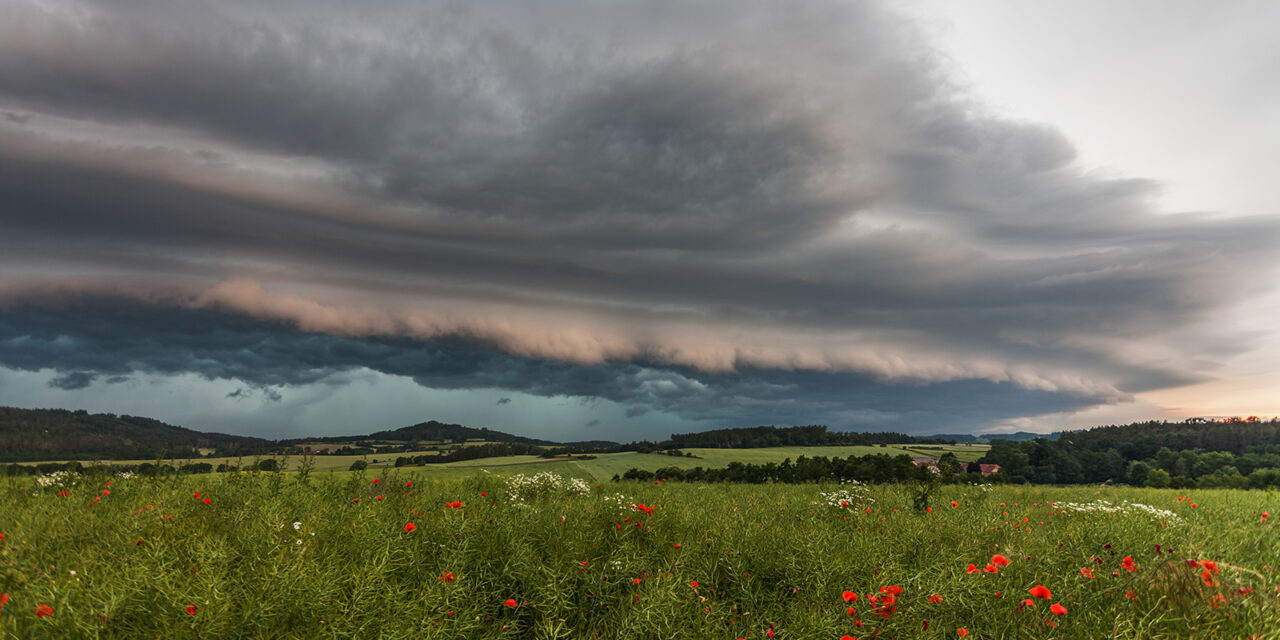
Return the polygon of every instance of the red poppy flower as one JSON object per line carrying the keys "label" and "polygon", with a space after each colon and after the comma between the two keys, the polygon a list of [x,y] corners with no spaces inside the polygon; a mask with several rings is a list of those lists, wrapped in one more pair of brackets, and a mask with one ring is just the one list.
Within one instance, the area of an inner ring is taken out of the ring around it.
{"label": "red poppy flower", "polygon": [[1033,599],[1028,598],[1023,600],[1019,603],[1020,608],[1034,607],[1035,603]]}
{"label": "red poppy flower", "polygon": [[1003,555],[996,554],[992,556],[990,561],[992,565],[1001,566],[1006,566],[1009,564],[1009,560]]}
{"label": "red poppy flower", "polygon": [[969,564],[966,570],[966,573],[971,574],[980,573],[981,571],[973,564]]}
{"label": "red poppy flower", "polygon": [[943,597],[939,594],[934,594],[929,597],[929,603],[940,603],[943,601]]}
{"label": "red poppy flower", "polygon": [[959,505],[958,502],[953,500],[953,501],[950,503],[953,508],[958,508]]}
{"label": "red poppy flower", "polygon": [[1052,595],[1049,589],[1041,585],[1036,585],[1029,590],[1030,595],[1037,598],[1050,599]]}
{"label": "red poppy flower", "polygon": [[10,598],[7,593],[0,593],[0,606],[7,604]]}
{"label": "red poppy flower", "polygon": [[858,597],[857,593],[847,590],[842,592],[842,599],[847,603],[856,601]]}
{"label": "red poppy flower", "polygon": [[989,564],[984,567],[983,572],[988,573],[998,573],[999,569],[993,565]]}
{"label": "red poppy flower", "polygon": [[457,579],[454,573],[448,572],[444,572],[438,579],[439,581],[448,582],[453,582]]}
{"label": "red poppy flower", "polygon": [[42,603],[35,608],[35,613],[37,616],[42,618],[53,614],[53,609],[47,604]]}
{"label": "red poppy flower", "polygon": [[632,583],[637,585],[642,583],[642,579],[640,578],[634,578]]}
{"label": "red poppy flower", "polygon": [[71,491],[63,490],[58,493],[59,498],[60,497],[65,497],[71,495]]}
{"label": "red poppy flower", "polygon": [[204,504],[211,504],[212,500],[211,498],[205,498],[203,501]]}
{"label": "red poppy flower", "polygon": [[1080,576],[1087,578],[1094,578],[1095,576],[1092,568],[1088,567],[1082,567],[1080,570]]}
{"label": "red poppy flower", "polygon": [[450,502],[446,504],[447,507],[452,508],[458,508],[462,507],[462,503],[458,501],[453,501],[455,502]]}
{"label": "red poppy flower", "polygon": [[108,489],[103,489],[102,491],[102,495],[107,496],[111,495],[110,494],[110,490]]}
{"label": "red poppy flower", "polygon": [[194,498],[196,499],[200,499],[201,497],[201,496],[200,492],[195,492],[194,494]]}
{"label": "red poppy flower", "polygon": [[479,494],[483,497],[487,496],[487,492],[482,492]]}
{"label": "red poppy flower", "polygon": [[1050,606],[1050,610],[1054,615],[1061,616],[1067,614],[1068,610],[1060,604],[1055,603]]}
{"label": "red poppy flower", "polygon": [[893,596],[900,595],[903,591],[902,587],[894,585],[889,586],[880,588],[880,593],[885,593]]}
{"label": "red poppy flower", "polygon": [[1132,600],[1137,598],[1133,590],[1128,590],[1125,595],[1126,599],[1127,598]]}
{"label": "red poppy flower", "polygon": [[194,605],[188,605],[184,610],[190,615],[196,615],[197,611],[197,607]]}
{"label": "red poppy flower", "polygon": [[413,482],[411,481],[407,481],[404,486],[408,487],[412,487],[413,486]]}
{"label": "red poppy flower", "polygon": [[517,607],[519,603],[513,599],[509,598],[504,602],[504,606],[512,608]]}
{"label": "red poppy flower", "polygon": [[374,484],[376,484],[380,483],[380,479],[379,478],[375,478],[370,481]]}
{"label": "red poppy flower", "polygon": [[960,637],[964,637],[969,635],[969,631],[967,629],[963,628],[958,628],[957,633]]}
{"label": "red poppy flower", "polygon": [[696,581],[692,581],[688,584],[693,588],[696,589],[700,586],[698,582]]}
{"label": "red poppy flower", "polygon": [[1217,565],[1215,561],[1206,560],[1201,562],[1201,566],[1215,574],[1218,574],[1219,572]]}
{"label": "red poppy flower", "polygon": [[410,522],[405,525],[404,530],[406,532],[411,532],[415,530],[417,528],[415,524],[411,522]]}
{"label": "red poppy flower", "polygon": [[1120,566],[1130,572],[1136,571],[1137,567],[1132,557],[1130,556],[1125,556]]}
{"label": "red poppy flower", "polygon": [[855,607],[849,607],[847,610],[847,614],[850,616],[854,616],[857,612]]}
{"label": "red poppy flower", "polygon": [[380,495],[379,495],[375,497],[376,502],[377,501],[381,501],[384,500],[384,496]]}
{"label": "red poppy flower", "polygon": [[853,637],[848,635],[844,635],[843,637],[842,635],[840,640],[857,640],[857,639]]}
{"label": "red poppy flower", "polygon": [[680,543],[675,543],[673,548],[680,549],[681,547]]}

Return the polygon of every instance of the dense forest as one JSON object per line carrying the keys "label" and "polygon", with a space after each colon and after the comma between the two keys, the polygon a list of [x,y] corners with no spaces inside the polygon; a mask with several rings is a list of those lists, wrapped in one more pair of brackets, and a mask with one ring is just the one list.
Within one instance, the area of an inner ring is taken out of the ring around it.
{"label": "dense forest", "polygon": [[1255,417],[1217,421],[1193,419],[1179,423],[1154,421],[1124,425],[1112,425],[1061,434],[1057,441],[1038,439],[1020,442],[994,441],[981,462],[999,464],[1003,475],[1010,481],[1049,484],[1101,483],[1108,482],[1157,487],[1280,487],[1280,420],[1263,421]]}
{"label": "dense forest", "polygon": [[269,443],[265,439],[202,432],[171,425],[149,418],[125,415],[102,414],[56,409],[35,410],[0,407],[0,462],[70,459],[115,458],[150,458],[162,455],[174,458],[190,458],[203,456],[201,449],[211,450],[214,455],[237,455],[259,451]]}

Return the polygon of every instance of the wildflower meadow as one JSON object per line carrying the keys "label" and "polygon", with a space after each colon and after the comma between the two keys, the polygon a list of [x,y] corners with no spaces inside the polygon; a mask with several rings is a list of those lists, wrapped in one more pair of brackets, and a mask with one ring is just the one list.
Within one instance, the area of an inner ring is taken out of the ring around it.
{"label": "wildflower meadow", "polygon": [[551,475],[499,477],[482,473],[446,482],[408,474],[242,472],[195,476],[63,476],[50,481],[21,477],[0,480],[0,638],[655,638],[723,639],[1012,638],[1280,638],[1280,537],[1271,514],[1280,503],[1273,491],[944,486],[925,499],[911,486],[593,482]]}

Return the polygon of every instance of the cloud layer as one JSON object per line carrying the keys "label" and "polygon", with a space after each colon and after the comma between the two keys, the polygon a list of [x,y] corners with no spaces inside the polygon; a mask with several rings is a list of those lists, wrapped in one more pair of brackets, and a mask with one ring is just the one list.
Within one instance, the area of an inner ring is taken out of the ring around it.
{"label": "cloud layer", "polygon": [[[909,412],[912,406],[955,400],[948,389],[1000,389],[1001,407],[967,421],[1034,415],[1126,400],[1136,393],[1204,380],[1252,339],[1215,327],[1215,315],[1268,288],[1278,230],[1275,218],[1223,219],[1151,211],[1152,183],[1093,174],[1078,165],[1070,141],[1054,128],[995,117],[949,82],[931,49],[905,21],[875,3],[806,2],[784,9],[772,3],[720,0],[642,4],[390,3],[355,11],[348,4],[238,3],[182,8],[148,2],[17,2],[0,36],[0,319],[7,330],[0,367],[59,370],[51,385],[71,391],[135,370],[234,379],[259,386],[310,384],[356,366],[412,377],[429,388],[486,388],[610,399],[637,413],[658,409],[696,420],[733,422],[812,421]],[[225,330],[180,332],[140,319],[129,343],[93,324],[113,311],[145,318],[175,314]],[[61,337],[81,348],[59,351]]]}

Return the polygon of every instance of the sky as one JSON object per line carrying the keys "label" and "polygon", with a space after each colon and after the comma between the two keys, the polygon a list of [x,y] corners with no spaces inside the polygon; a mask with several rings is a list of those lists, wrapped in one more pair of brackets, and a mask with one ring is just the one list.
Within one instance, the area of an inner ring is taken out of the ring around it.
{"label": "sky", "polygon": [[564,441],[661,439],[674,432],[757,425],[825,424],[834,429],[924,434],[1058,429],[1189,416],[1280,415],[1280,187],[1280,44],[1270,32],[1280,13],[1275,2],[873,2],[714,0],[634,2],[220,2],[13,0],[0,19],[0,405],[144,415],[202,430],[276,437],[367,433],[433,419]]}

